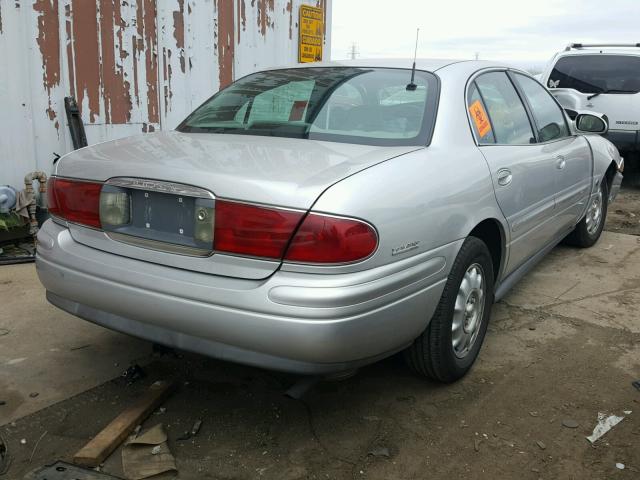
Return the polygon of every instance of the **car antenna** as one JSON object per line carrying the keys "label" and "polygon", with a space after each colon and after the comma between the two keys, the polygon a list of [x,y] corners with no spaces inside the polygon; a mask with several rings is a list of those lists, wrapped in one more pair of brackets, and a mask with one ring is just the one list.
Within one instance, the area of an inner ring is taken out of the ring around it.
{"label": "car antenna", "polygon": [[409,84],[407,84],[406,89],[408,91],[414,91],[417,89],[417,85],[414,83],[416,66],[417,48],[418,44],[419,32],[419,28],[417,28],[415,45],[414,56],[411,74],[411,79]]}

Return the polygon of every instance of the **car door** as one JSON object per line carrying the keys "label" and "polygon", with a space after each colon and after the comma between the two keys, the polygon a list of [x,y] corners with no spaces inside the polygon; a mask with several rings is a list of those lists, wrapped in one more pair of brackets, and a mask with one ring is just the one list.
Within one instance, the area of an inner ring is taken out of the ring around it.
{"label": "car door", "polygon": [[473,129],[478,145],[486,160],[490,169],[497,201],[509,225],[509,256],[504,274],[508,274],[549,243],[557,233],[558,225],[554,222],[555,210],[557,159],[555,148],[537,143],[536,133],[526,107],[506,71],[490,71],[477,76],[469,86],[467,94],[467,104]]}
{"label": "car door", "polygon": [[529,77],[517,72],[511,72],[510,74],[519,88],[531,112],[537,131],[538,141],[548,155],[555,158],[557,171],[555,175],[557,185],[556,202],[556,210],[557,222],[560,229],[572,229],[580,219],[584,212],[590,191],[593,164],[591,150],[587,140],[581,135],[571,135],[565,116],[560,106],[550,93],[536,81]]}

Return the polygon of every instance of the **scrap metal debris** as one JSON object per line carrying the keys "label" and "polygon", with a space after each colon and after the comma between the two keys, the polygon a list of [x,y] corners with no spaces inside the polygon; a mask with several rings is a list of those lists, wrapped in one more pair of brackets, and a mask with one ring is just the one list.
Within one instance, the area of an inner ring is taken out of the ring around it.
{"label": "scrap metal debris", "polygon": [[124,473],[126,477],[132,480],[139,480],[161,474],[167,472],[177,472],[177,469],[174,457],[169,449],[167,441],[167,435],[162,424],[158,424],[135,438],[130,438],[125,444],[122,450],[122,464]]}
{"label": "scrap metal debris", "polygon": [[625,418],[624,416],[608,415],[600,411],[597,416],[597,423],[591,435],[585,438],[592,444],[602,437],[610,430],[619,423]]}
{"label": "scrap metal debris", "polygon": [[24,480],[122,480],[117,477],[101,472],[60,461],[51,464],[40,467],[26,476]]}
{"label": "scrap metal debris", "polygon": [[182,436],[177,438],[177,440],[183,441],[188,440],[193,437],[197,435],[202,425],[202,420],[198,419],[194,423],[190,431],[186,432]]}
{"label": "scrap metal debris", "polygon": [[127,381],[127,385],[131,385],[137,381],[145,377],[147,375],[142,368],[138,364],[134,364],[126,369],[121,376]]}
{"label": "scrap metal debris", "polygon": [[47,435],[48,431],[44,431],[43,433],[36,442],[29,458],[29,464],[32,461],[37,449],[39,444],[43,438]]}
{"label": "scrap metal debris", "polygon": [[576,421],[572,419],[565,419],[562,421],[562,425],[567,428],[577,428],[579,425],[580,424]]}
{"label": "scrap metal debris", "polygon": [[390,457],[390,452],[388,448],[386,447],[379,446],[374,448],[370,451],[369,450],[368,455],[376,457]]}
{"label": "scrap metal debris", "polygon": [[0,475],[3,475],[8,469],[11,462],[6,444],[0,435]]}

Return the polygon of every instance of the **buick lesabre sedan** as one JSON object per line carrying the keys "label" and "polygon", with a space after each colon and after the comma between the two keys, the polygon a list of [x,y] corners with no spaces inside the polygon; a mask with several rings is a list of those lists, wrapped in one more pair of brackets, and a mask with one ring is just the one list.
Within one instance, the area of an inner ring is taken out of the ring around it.
{"label": "buick lesabre sedan", "polygon": [[582,248],[593,245],[601,234],[607,210],[621,183],[623,162],[614,146],[597,134],[607,131],[606,119],[583,111],[573,124],[546,89],[524,72],[485,62],[438,61],[418,61],[415,71],[404,61],[363,61],[264,71],[244,77],[210,98],[174,130],[103,143],[72,152],[58,161],[48,189],[51,218],[38,233],[37,270],[51,304],[89,321],[148,340],[234,362],[305,374],[324,374],[347,371],[403,351],[409,365],[419,373],[447,383],[462,377],[475,361],[487,330],[491,308],[538,260],[563,239]]}

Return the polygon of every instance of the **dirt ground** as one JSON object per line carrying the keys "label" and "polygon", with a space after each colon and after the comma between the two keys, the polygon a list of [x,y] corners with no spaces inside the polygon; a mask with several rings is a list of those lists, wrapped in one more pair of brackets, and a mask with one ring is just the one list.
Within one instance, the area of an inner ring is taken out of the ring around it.
{"label": "dirt ground", "polygon": [[[30,470],[58,459],[71,460],[71,456],[156,379],[175,378],[181,387],[144,423],[144,429],[162,422],[167,428],[170,449],[176,457],[180,479],[339,479],[360,478],[383,479],[640,479],[640,391],[631,385],[640,375],[640,236],[606,232],[594,248],[582,250],[559,246],[494,309],[489,331],[478,362],[467,377],[453,385],[437,385],[411,374],[398,356],[370,366],[345,381],[317,383],[300,401],[286,397],[283,392],[296,381],[295,377],[216,361],[192,354],[137,357],[147,376],[129,386],[123,378],[112,380],[0,427],[12,458],[10,470],[3,478],[18,479]],[[626,417],[593,446],[584,438],[592,432],[599,412]],[[639,211],[632,192],[625,192],[611,210]],[[104,471],[122,476],[121,453],[119,449],[105,462]],[[90,349],[74,350],[90,368],[103,362],[99,351],[91,358]],[[198,419],[204,421],[199,434],[188,441],[177,440]],[[13,347],[4,341],[0,336],[0,352]],[[2,295],[18,295],[18,290],[8,289]]]}
{"label": "dirt ground", "polygon": [[640,188],[632,188],[624,185],[614,203],[609,206],[609,210],[607,214],[607,220],[605,228],[610,231],[635,235],[640,235]]}

